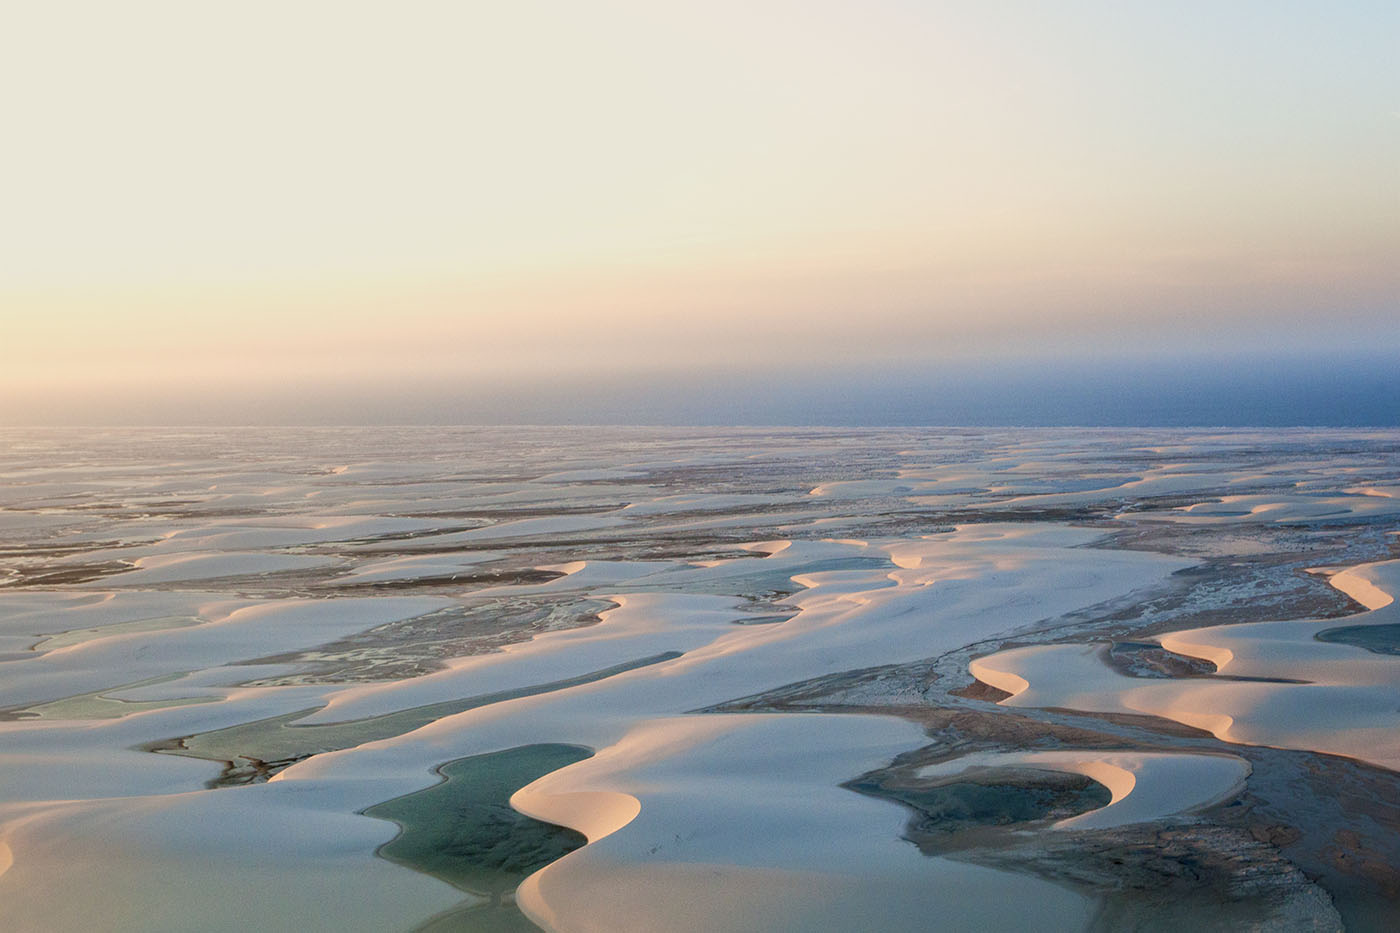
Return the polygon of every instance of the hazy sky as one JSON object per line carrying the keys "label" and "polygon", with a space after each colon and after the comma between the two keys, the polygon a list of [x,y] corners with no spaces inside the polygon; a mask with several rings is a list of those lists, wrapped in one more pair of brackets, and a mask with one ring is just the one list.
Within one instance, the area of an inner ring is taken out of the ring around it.
{"label": "hazy sky", "polygon": [[0,20],[0,91],[5,131],[0,172],[0,421],[27,420],[21,410],[130,392],[187,397],[251,387],[264,394],[342,383],[525,381],[611,367],[615,372],[755,367],[779,361],[882,366],[967,358],[1188,352],[1400,351],[1400,3],[1374,2],[804,0],[409,2],[48,2],[10,5]]}

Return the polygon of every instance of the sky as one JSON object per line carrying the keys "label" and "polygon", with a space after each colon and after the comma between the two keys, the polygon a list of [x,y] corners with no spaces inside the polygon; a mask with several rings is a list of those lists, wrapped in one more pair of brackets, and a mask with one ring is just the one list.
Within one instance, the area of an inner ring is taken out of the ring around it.
{"label": "sky", "polygon": [[[1400,8],[1390,0],[1231,2],[804,0],[413,2],[51,2],[9,7],[0,20],[0,93],[7,142],[0,152],[0,423],[355,420],[589,420],[588,392],[613,386],[607,420],[722,420],[734,405],[658,407],[658,400],[744,386],[755,395],[823,384],[868,397],[866,418],[879,418],[880,379],[932,391],[936,374],[965,373],[990,385],[1028,373],[1118,373],[1102,393],[1180,358],[1191,372],[1333,362],[1339,373],[1400,371]],[[1393,413],[1400,385],[1380,378],[1358,398]],[[816,423],[796,401],[750,417]]]}

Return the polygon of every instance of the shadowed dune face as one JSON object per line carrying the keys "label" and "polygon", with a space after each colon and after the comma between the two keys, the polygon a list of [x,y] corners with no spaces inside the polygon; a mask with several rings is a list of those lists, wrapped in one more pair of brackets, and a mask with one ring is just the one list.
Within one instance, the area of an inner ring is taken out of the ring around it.
{"label": "shadowed dune face", "polygon": [[[212,929],[552,929],[924,929],[933,915],[953,928],[1077,929],[1106,916],[1150,926],[1173,913],[1256,922],[1366,927],[1362,901],[1394,904],[1384,866],[1400,863],[1385,774],[1318,751],[1396,766],[1395,544],[1400,437],[1393,433],[1140,431],[347,429],[301,432],[33,432],[0,449],[0,847],[0,898],[19,929],[184,930],[196,915]],[[1197,871],[1207,894],[1193,900],[1168,875]]]}

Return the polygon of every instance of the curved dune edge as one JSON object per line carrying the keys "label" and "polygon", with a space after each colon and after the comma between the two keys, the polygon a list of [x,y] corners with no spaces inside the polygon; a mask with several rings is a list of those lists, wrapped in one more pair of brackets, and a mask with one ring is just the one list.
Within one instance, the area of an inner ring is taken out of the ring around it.
{"label": "curved dune edge", "polygon": [[1123,752],[1097,753],[1087,750],[1066,751],[1006,752],[975,753],[920,770],[920,777],[949,777],[974,768],[1012,767],[1080,774],[1103,785],[1112,793],[1109,804],[1050,824],[1054,830],[1100,829],[1158,820],[1196,812],[1235,797],[1243,788],[1252,770],[1246,759],[1227,754],[1152,752]]}
{"label": "curved dune edge", "polygon": [[1187,630],[1189,631],[1164,634],[1157,641],[1167,650],[1177,654],[1209,661],[1214,664],[1218,672],[1223,672],[1236,656],[1229,648],[1191,639],[1192,633],[1200,630]]}
{"label": "curved dune edge", "polygon": [[540,571],[561,573],[566,576],[571,576],[576,574],[583,570],[588,566],[588,562],[584,560],[577,560],[568,562],[556,564],[546,564],[533,568]]}
{"label": "curved dune edge", "polygon": [[548,869],[547,865],[546,868],[531,874],[516,888],[514,899],[517,907],[528,919],[542,929],[548,931],[558,930],[560,926],[558,917],[549,907],[539,888],[539,879]]}
{"label": "curved dune edge", "polygon": [[[774,557],[789,549],[793,543],[791,539],[774,539],[772,540],[742,543],[735,546],[737,550],[744,551],[757,555],[761,560]],[[686,562],[694,568],[709,569],[720,567],[733,562],[736,558],[724,557],[707,560],[690,560]]]}
{"label": "curved dune edge", "polygon": [[1109,806],[1057,822],[1053,828],[1062,829],[1101,828],[1189,814],[1221,803],[1241,793],[1253,768],[1245,759],[1232,755],[1183,755],[1166,753],[1121,755],[1106,760],[1080,761],[1077,768],[1078,772],[1107,786],[1114,795]]}
{"label": "curved dune edge", "polygon": [[[840,784],[851,775],[888,762],[924,736],[916,725],[883,717],[818,714],[756,714],[752,716],[677,716],[640,725],[592,758],[546,776],[517,792],[511,804],[538,818],[569,821],[576,829],[597,817],[607,838],[595,839],[525,879],[515,890],[515,904],[528,919],[547,931],[664,930],[697,933],[719,930],[791,930],[922,929],[929,916],[954,917],[948,928],[971,929],[989,916],[982,895],[997,892],[1009,901],[991,909],[992,929],[1064,929],[1034,919],[1048,899],[1059,916],[1091,917],[1095,903],[1075,892],[1013,873],[926,857],[899,839],[907,818],[902,809],[849,791]],[[643,802],[639,813],[623,827],[633,808],[620,809],[632,793]]]}
{"label": "curved dune edge", "polygon": [[[487,655],[470,655],[447,660],[443,669],[419,679],[424,682],[444,678],[460,671],[498,663],[501,657],[535,654],[546,655],[556,650],[562,639],[578,638],[585,630],[569,629],[535,636],[526,641],[502,646],[497,652]],[[385,684],[373,683],[366,685],[353,687],[332,696],[325,706],[298,721],[298,725],[340,725],[381,713],[344,713],[343,708],[359,698],[398,688],[398,683]],[[615,616],[638,600],[637,595],[619,593],[594,597],[600,600],[613,603],[613,607],[598,612],[598,624],[588,627],[587,634],[595,638],[600,637],[608,638],[624,636],[626,632],[616,632]],[[425,702],[441,702],[441,698],[433,698]]]}
{"label": "curved dune edge", "polygon": [[509,799],[510,806],[527,816],[567,827],[582,833],[592,844],[621,829],[633,821],[642,810],[639,798],[623,791],[597,788],[598,777],[652,760],[665,758],[723,735],[731,724],[721,719],[698,718],[693,720],[649,722],[633,728],[618,741],[585,760],[549,773],[519,789]]}
{"label": "curved dune edge", "polygon": [[989,661],[997,655],[993,655],[986,658],[975,659],[969,663],[969,672],[979,681],[989,686],[1010,694],[1013,698],[1029,689],[1030,685],[1026,679],[1012,672],[994,667]]}
{"label": "curved dune edge", "polygon": [[792,541],[788,539],[773,539],[773,540],[745,543],[738,546],[740,550],[763,553],[765,557],[772,557],[786,550],[792,546]]}
{"label": "curved dune edge", "polygon": [[1061,708],[1091,713],[1148,715],[1164,718],[1207,731],[1223,742],[1305,750],[1348,757],[1400,771],[1400,658],[1346,643],[1321,640],[1317,635],[1338,627],[1392,626],[1400,622],[1400,606],[1391,594],[1400,592],[1400,559],[1358,565],[1331,575],[1328,582],[1369,609],[1343,618],[1248,622],[1199,628],[1162,635],[1156,640],[1170,652],[1209,660],[1217,666],[1217,675],[1181,678],[1134,678],[1104,664],[1101,645],[1067,643],[1010,648],[969,663],[968,670],[979,680],[1010,694],[999,702],[1012,707]]}
{"label": "curved dune edge", "polygon": [[1210,733],[1220,740],[1237,744],[1253,744],[1246,742],[1242,742],[1230,733],[1235,722],[1234,716],[1222,713],[1213,713],[1179,708],[1161,711],[1144,709],[1140,711],[1148,715],[1161,715],[1181,723]]}
{"label": "curved dune edge", "polygon": [[567,827],[583,834],[591,844],[621,829],[634,820],[641,810],[641,802],[633,795],[611,791],[581,791],[554,793],[532,790],[533,784],[521,789],[510,797],[510,805],[519,812],[534,819]]}
{"label": "curved dune edge", "polygon": [[1373,612],[1394,603],[1394,596],[1380,587],[1367,573],[1390,562],[1379,562],[1350,568],[1331,575],[1328,580],[1329,584]]}
{"label": "curved dune edge", "polygon": [[1382,498],[1395,498],[1400,497],[1400,487],[1387,487],[1371,484],[1366,484],[1344,488],[1342,491],[1347,493]]}
{"label": "curved dune edge", "polygon": [[1153,516],[1151,520],[1196,524],[1313,522],[1342,518],[1376,519],[1393,517],[1398,513],[1394,496],[1359,494],[1351,490],[1339,490],[1342,494],[1321,495],[1302,493],[1243,493],[1223,496],[1178,507]]}
{"label": "curved dune edge", "polygon": [[[1119,803],[1128,797],[1136,787],[1137,779],[1133,773],[1120,766],[1104,761],[1084,761],[1078,763],[1070,769],[1094,780],[1108,788],[1111,794],[1110,803],[1104,809]],[[1075,818],[1059,822],[1055,825],[1062,826]]]}

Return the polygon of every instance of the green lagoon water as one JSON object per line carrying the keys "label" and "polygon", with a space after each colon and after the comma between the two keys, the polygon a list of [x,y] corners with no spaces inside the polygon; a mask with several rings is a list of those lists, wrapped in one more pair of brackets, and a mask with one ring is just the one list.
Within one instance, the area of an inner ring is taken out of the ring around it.
{"label": "green lagoon water", "polygon": [[464,891],[489,898],[489,904],[472,903],[427,922],[420,930],[531,931],[538,929],[514,906],[513,891],[528,875],[587,843],[585,836],[573,830],[533,819],[511,809],[508,798],[519,789],[547,774],[592,756],[590,749],[562,744],[537,744],[455,760],[437,769],[445,780],[435,786],[368,808],[366,815],[399,823],[401,834],[378,850],[381,857],[440,879]]}

